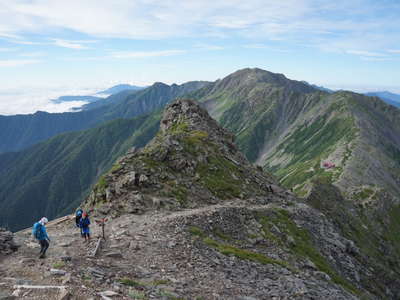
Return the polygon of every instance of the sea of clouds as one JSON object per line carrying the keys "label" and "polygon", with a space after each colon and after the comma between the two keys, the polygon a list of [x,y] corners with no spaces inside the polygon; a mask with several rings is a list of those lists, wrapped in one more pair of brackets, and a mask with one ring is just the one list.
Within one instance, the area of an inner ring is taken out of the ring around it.
{"label": "sea of clouds", "polygon": [[32,114],[38,111],[43,111],[51,113],[55,113],[68,112],[87,103],[84,101],[73,101],[58,103],[54,103],[52,100],[56,99],[61,96],[88,95],[105,96],[95,94],[105,88],[104,87],[84,88],[58,87],[36,87],[34,88],[16,88],[0,89],[0,115]]}

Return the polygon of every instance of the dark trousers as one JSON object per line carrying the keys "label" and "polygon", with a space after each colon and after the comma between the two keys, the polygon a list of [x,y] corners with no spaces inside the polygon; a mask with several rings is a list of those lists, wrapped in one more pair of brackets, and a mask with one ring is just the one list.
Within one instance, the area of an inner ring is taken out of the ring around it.
{"label": "dark trousers", "polygon": [[40,240],[39,242],[41,247],[40,254],[45,255],[46,252],[49,246],[49,242],[46,240]]}

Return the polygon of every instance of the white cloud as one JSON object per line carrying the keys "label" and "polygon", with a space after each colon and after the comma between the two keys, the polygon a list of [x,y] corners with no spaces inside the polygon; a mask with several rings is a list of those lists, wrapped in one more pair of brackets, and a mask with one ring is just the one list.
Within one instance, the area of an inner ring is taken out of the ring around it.
{"label": "white cloud", "polygon": [[70,111],[75,107],[80,107],[87,102],[81,101],[75,101],[59,103],[58,104],[51,101],[51,99],[55,99],[63,95],[93,95],[98,91],[107,87],[102,85],[101,87],[91,88],[52,87],[32,88],[27,87],[23,88],[4,89],[0,89],[0,115],[29,114],[38,111],[44,111],[54,113],[58,113]]}
{"label": "white cloud", "polygon": [[247,44],[249,45],[245,45],[241,46],[244,48],[251,49],[267,49],[276,52],[287,53],[292,52],[292,51],[285,49],[278,48],[274,46],[271,46],[263,44]]}
{"label": "white cloud", "polygon": [[198,43],[193,46],[198,49],[205,50],[216,51],[225,49],[224,47],[217,45],[208,44],[204,43]]}
{"label": "white cloud", "polygon": [[396,54],[400,54],[400,50],[396,49],[390,49],[392,50],[387,50],[388,53]]}
{"label": "white cloud", "polygon": [[27,65],[40,63],[41,62],[40,60],[30,59],[12,59],[8,60],[0,60],[0,68],[3,67],[15,67]]}
{"label": "white cloud", "polygon": [[144,58],[151,57],[170,56],[177,55],[186,53],[186,50],[164,50],[160,51],[132,51],[118,52],[114,52],[110,55],[114,58]]}
{"label": "white cloud", "polygon": [[345,53],[357,55],[365,57],[383,57],[381,58],[388,56],[382,53],[373,52],[361,50],[349,50]]}
{"label": "white cloud", "polygon": [[98,41],[74,41],[59,39],[51,39],[54,41],[54,45],[61,47],[72,49],[81,50],[85,49],[89,49],[90,48],[82,44],[94,43]]}
{"label": "white cloud", "polygon": [[13,39],[15,40],[11,40],[9,41],[16,44],[27,45],[45,45],[49,43],[37,42],[22,40],[17,39],[19,40],[17,40]]}
{"label": "white cloud", "polygon": [[390,58],[380,57],[365,57],[361,56],[360,59],[366,61],[376,61],[374,62],[381,61],[387,61],[391,60]]}
{"label": "white cloud", "polygon": [[[306,37],[322,45],[329,34],[329,39],[342,40],[354,35],[369,39],[376,33],[384,37],[383,30],[388,29],[398,36],[399,26],[397,20],[399,5],[387,3],[376,3],[360,0],[338,0],[333,3],[323,0],[287,0],[283,1],[269,0],[188,0],[184,1],[172,0],[85,0],[17,0],[0,3],[0,31],[10,36],[26,32],[41,32],[45,29],[66,29],[92,36],[143,39],[153,39],[188,36],[228,36],[234,34],[248,37],[268,39],[289,39],[302,40]],[[385,13],[384,17],[376,15],[377,9]],[[388,36],[386,42],[391,41]]]}

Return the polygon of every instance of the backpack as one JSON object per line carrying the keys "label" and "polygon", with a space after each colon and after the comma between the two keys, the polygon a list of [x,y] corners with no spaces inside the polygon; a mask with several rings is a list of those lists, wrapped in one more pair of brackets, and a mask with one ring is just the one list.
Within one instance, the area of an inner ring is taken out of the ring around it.
{"label": "backpack", "polygon": [[39,239],[41,234],[41,227],[42,225],[38,222],[33,225],[32,234],[36,239]]}

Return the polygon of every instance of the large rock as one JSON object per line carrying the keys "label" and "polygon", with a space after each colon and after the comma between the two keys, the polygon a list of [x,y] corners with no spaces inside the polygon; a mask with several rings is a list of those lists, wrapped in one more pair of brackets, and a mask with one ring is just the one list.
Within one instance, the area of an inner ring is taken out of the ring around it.
{"label": "large rock", "polygon": [[3,228],[0,228],[0,254],[6,255],[10,254],[18,249],[18,245],[15,244],[13,239],[13,235],[12,232],[8,231]]}

